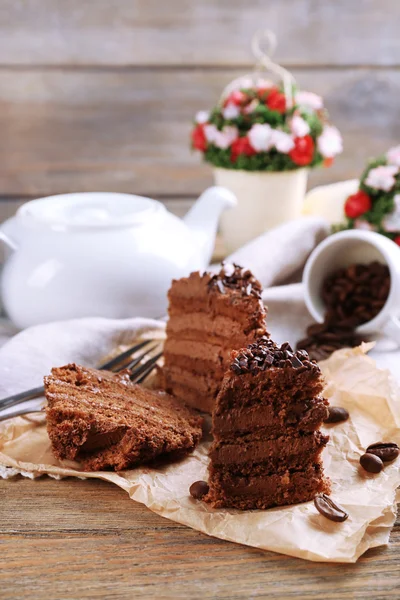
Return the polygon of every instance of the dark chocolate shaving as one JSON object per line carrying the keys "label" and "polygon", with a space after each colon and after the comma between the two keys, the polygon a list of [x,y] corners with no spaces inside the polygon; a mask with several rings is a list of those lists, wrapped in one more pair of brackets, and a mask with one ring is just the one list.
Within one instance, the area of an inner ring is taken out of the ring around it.
{"label": "dark chocolate shaving", "polygon": [[239,352],[234,359],[231,365],[231,370],[237,374],[241,374],[250,372],[255,373],[259,371],[263,371],[271,367],[284,368],[293,368],[299,373],[309,370],[319,372],[320,370],[316,362],[309,359],[308,353],[303,350],[294,352],[288,343],[284,343],[280,347],[266,336],[263,336],[254,343]]}
{"label": "dark chocolate shaving", "polygon": [[262,287],[260,283],[252,274],[250,270],[243,268],[236,264],[226,264],[222,263],[222,268],[219,273],[213,276],[209,282],[210,289],[217,290],[224,295],[225,291],[225,288],[227,288],[238,291],[246,296],[253,296],[260,300],[261,298]]}

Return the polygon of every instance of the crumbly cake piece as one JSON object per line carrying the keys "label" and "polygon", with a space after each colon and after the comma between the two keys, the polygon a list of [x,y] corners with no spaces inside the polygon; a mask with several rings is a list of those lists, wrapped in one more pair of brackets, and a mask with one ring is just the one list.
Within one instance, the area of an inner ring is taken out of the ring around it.
{"label": "crumbly cake piece", "polygon": [[225,264],[217,275],[195,272],[188,277],[173,281],[168,294],[169,302],[169,318],[166,331],[167,335],[164,350],[163,386],[169,393],[202,411],[211,413],[225,372],[229,365],[231,351],[247,345],[262,335],[266,335],[266,311],[261,299],[262,286],[250,271],[239,266]]}
{"label": "crumbly cake piece", "polygon": [[117,374],[84,367],[74,364],[52,369],[52,373],[44,379],[47,402],[47,428],[54,455],[60,459],[70,459],[80,462],[85,470],[127,469],[166,455],[172,458],[192,451],[202,436],[202,419],[179,401],[164,392],[151,391],[131,382],[128,373]]}
{"label": "crumbly cake piece", "polygon": [[328,413],[328,402],[322,396],[323,382],[320,370],[316,362],[310,360],[306,351],[293,352],[288,343],[279,346],[265,336],[246,348],[232,353],[232,363],[224,378],[213,413],[213,430],[214,440],[210,448],[209,481],[209,491],[204,500],[214,507],[226,507],[242,509],[266,508],[308,501],[314,498],[316,494],[329,491],[329,481],[324,478],[321,453],[329,438],[318,430]]}

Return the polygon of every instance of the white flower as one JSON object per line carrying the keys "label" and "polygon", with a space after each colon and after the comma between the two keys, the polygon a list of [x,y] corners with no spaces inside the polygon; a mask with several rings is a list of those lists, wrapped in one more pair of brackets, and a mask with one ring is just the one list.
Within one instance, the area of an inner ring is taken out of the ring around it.
{"label": "white flower", "polygon": [[342,153],[343,147],[342,138],[340,133],[338,129],[333,126],[329,125],[325,126],[321,134],[318,138],[317,142],[318,148],[320,152],[324,158],[332,158],[338,154]]}
{"label": "white flower", "polygon": [[310,128],[307,122],[300,116],[299,115],[295,115],[292,119],[290,125],[291,130],[295,137],[304,137],[304,136],[309,134],[310,132]]}
{"label": "white flower", "polygon": [[255,87],[258,89],[268,89],[274,86],[274,82],[271,80],[262,78],[258,78],[256,82]]}
{"label": "white flower", "polygon": [[251,89],[253,86],[253,80],[252,78],[247,76],[243,76],[237,80],[237,84],[234,89],[240,89],[238,90],[247,89]]}
{"label": "white flower", "polygon": [[394,197],[394,210],[383,219],[382,224],[385,230],[389,232],[400,232],[400,194],[396,194]]}
{"label": "white flower", "polygon": [[243,113],[247,114],[251,114],[259,104],[259,100],[255,98],[252,101],[243,108]]}
{"label": "white flower", "polygon": [[238,117],[240,115],[240,111],[239,107],[231,103],[230,103],[223,109],[222,113],[224,118],[228,120],[234,119]]}
{"label": "white flower", "polygon": [[295,96],[295,100],[298,105],[314,110],[318,110],[323,108],[323,101],[322,97],[314,93],[306,91],[299,91]]}
{"label": "white flower", "polygon": [[215,125],[211,124],[209,124],[204,126],[204,133],[206,138],[208,142],[213,143],[214,143],[218,133],[218,130]]}
{"label": "white flower", "polygon": [[400,166],[400,146],[396,146],[388,150],[387,154],[386,152],[386,157],[389,163],[389,164],[394,165]]}
{"label": "white flower", "polygon": [[195,117],[195,122],[198,124],[206,124],[209,119],[210,113],[207,111],[202,110],[202,111],[197,112],[196,116]]}
{"label": "white flower", "polygon": [[294,141],[291,135],[280,130],[273,130],[272,135],[272,145],[280,152],[286,154],[291,151],[294,147]]}
{"label": "white flower", "polygon": [[368,221],[359,218],[354,221],[354,228],[356,229],[372,231],[376,231],[376,227],[368,222]]}
{"label": "white flower", "polygon": [[217,131],[214,142],[216,146],[222,149],[227,149],[238,136],[238,129],[234,126],[224,126],[222,131]]}
{"label": "white flower", "polygon": [[383,190],[388,192],[392,189],[395,183],[395,175],[399,172],[399,167],[394,165],[389,165],[387,166],[381,166],[374,168],[370,170],[366,179],[365,184],[371,188]]}
{"label": "white flower", "polygon": [[258,152],[262,151],[266,151],[270,149],[272,145],[272,129],[270,125],[266,124],[261,124],[257,123],[253,125],[248,134],[248,136],[251,146]]}

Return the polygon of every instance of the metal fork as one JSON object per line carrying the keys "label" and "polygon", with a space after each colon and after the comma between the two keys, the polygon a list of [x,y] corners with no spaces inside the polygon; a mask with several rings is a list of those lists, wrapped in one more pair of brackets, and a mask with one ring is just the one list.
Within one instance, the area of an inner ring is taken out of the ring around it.
{"label": "metal fork", "polygon": [[[140,364],[143,359],[157,348],[158,344],[148,348],[138,356],[136,356],[126,363],[127,359],[140,350],[155,340],[146,340],[130,348],[114,358],[98,367],[101,370],[108,370],[116,373],[126,369],[130,372],[130,379],[135,383],[142,383],[155,368],[158,360],[162,356],[162,352],[157,353],[144,363]],[[0,400],[0,411],[35,398],[39,397],[44,394],[44,387],[43,386],[22,392]],[[22,408],[6,415],[0,415],[0,421],[23,414],[37,412],[41,411],[28,410]]]}

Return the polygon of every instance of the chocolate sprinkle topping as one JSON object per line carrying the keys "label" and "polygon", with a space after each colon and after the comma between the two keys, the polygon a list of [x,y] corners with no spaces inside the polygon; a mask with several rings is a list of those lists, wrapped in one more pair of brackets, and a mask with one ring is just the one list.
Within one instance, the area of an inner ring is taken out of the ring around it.
{"label": "chocolate sprinkle topping", "polygon": [[256,297],[257,299],[261,299],[262,287],[258,280],[252,275],[251,271],[236,264],[226,264],[222,263],[222,268],[219,273],[213,276],[209,282],[209,287],[218,291],[223,294],[226,292],[225,288],[229,288],[241,292],[243,295]]}
{"label": "chocolate sprinkle topping", "polygon": [[288,342],[281,345],[280,347],[266,336],[262,336],[254,343],[239,352],[234,359],[231,365],[231,370],[237,374],[241,374],[251,372],[263,371],[272,366],[280,368],[293,368],[300,372],[311,370],[316,372],[320,370],[316,362],[309,359],[308,354],[303,350],[294,352]]}

